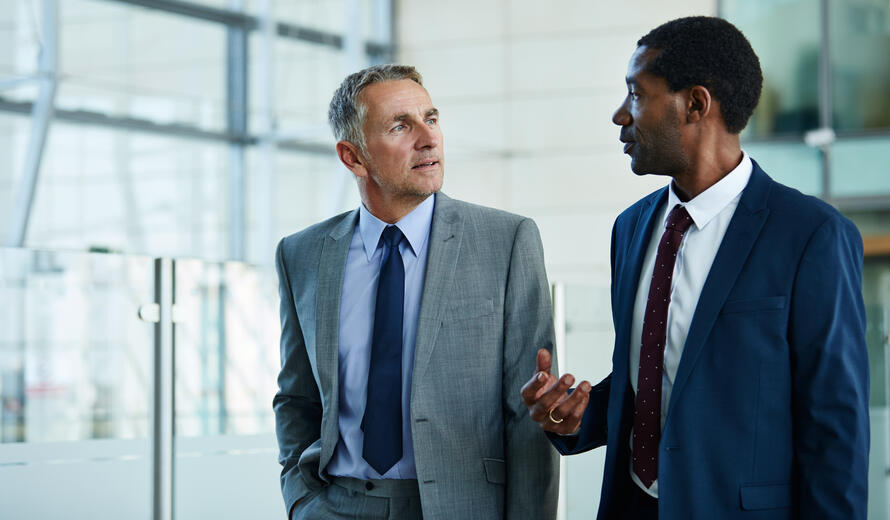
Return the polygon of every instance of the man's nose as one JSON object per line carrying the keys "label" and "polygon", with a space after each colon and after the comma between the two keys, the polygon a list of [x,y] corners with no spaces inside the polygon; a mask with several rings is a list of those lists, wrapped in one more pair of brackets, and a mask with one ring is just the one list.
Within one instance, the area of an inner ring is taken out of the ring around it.
{"label": "man's nose", "polygon": [[612,122],[617,125],[621,126],[625,126],[629,125],[632,121],[630,113],[626,108],[626,102],[623,102],[616,110],[613,114],[612,118]]}
{"label": "man's nose", "polygon": [[421,149],[424,148],[435,148],[441,141],[441,132],[437,124],[432,126],[428,124],[424,124],[419,126],[418,134],[418,138],[416,142],[416,147]]}

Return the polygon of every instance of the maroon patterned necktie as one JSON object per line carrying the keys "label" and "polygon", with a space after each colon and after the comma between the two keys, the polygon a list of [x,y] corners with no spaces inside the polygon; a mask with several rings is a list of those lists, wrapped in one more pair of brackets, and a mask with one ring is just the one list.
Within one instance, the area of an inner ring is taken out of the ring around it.
{"label": "maroon patterned necktie", "polygon": [[648,489],[657,478],[658,470],[658,453],[660,434],[663,362],[666,339],[668,309],[670,304],[672,276],[678,251],[684,234],[693,222],[684,206],[676,205],[668,216],[664,232],[659,242],[643,320],[642,336],[633,429],[633,471]]}

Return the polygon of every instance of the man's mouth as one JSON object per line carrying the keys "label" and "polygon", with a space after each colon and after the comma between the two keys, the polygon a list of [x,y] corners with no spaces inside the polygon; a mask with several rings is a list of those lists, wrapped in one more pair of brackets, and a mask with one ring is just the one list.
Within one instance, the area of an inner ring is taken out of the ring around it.
{"label": "man's mouth", "polygon": [[635,144],[635,142],[631,141],[629,142],[625,142],[624,145],[623,151],[625,154],[629,152],[629,151]]}
{"label": "man's mouth", "polygon": [[437,165],[438,165],[438,161],[436,160],[430,160],[432,161],[428,161],[417,164],[411,168],[415,170],[420,170],[432,168]]}

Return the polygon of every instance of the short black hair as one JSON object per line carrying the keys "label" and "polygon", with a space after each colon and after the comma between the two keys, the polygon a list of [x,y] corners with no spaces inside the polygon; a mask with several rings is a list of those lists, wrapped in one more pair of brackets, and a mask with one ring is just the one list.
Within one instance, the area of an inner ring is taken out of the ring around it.
{"label": "short black hair", "polygon": [[661,50],[650,63],[647,71],[666,80],[671,90],[675,92],[696,85],[703,85],[719,103],[724,121],[729,132],[737,134],[745,127],[760,98],[763,78],[759,60],[745,36],[732,24],[720,18],[700,16],[672,20],[652,30],[638,41],[636,45]]}

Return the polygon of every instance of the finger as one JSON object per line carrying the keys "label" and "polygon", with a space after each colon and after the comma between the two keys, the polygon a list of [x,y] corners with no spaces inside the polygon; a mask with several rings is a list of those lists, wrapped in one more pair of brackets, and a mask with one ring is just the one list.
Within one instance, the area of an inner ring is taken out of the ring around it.
{"label": "finger", "polygon": [[532,419],[537,422],[542,423],[549,420],[549,412],[556,404],[564,399],[568,390],[574,382],[574,376],[570,374],[564,374],[556,383],[539,397],[534,406],[530,407],[530,414]]}
{"label": "finger", "polygon": [[557,382],[557,376],[552,374],[548,372],[539,372],[543,377],[543,384],[538,390],[535,396],[534,400],[537,401],[543,394],[554,386]]}
{"label": "finger", "polygon": [[582,381],[569,397],[559,403],[549,412],[548,417],[551,421],[556,429],[561,433],[574,433],[578,428],[589,401],[589,395],[591,388],[590,382]]}
{"label": "finger", "polygon": [[552,358],[550,353],[546,348],[542,348],[537,351],[536,366],[536,372],[550,372],[552,365]]}
{"label": "finger", "polygon": [[522,398],[526,406],[531,407],[537,402],[539,392],[540,393],[544,391],[548,384],[548,374],[541,372],[536,372],[534,376],[522,387],[521,392]]}

